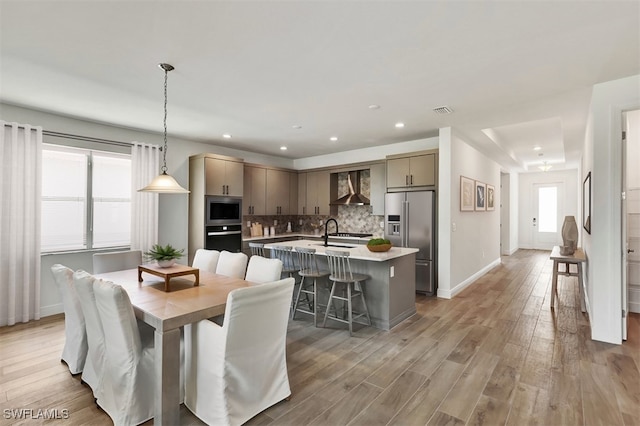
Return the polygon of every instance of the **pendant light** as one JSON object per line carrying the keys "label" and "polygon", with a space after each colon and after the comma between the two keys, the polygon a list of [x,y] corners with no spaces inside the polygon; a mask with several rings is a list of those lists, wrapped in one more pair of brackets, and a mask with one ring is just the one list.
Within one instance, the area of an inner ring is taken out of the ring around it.
{"label": "pendant light", "polygon": [[552,166],[547,164],[547,162],[545,161],[542,163],[544,164],[537,167],[544,172],[546,172],[552,168]]}
{"label": "pendant light", "polygon": [[167,84],[168,72],[174,69],[172,65],[160,62],[159,67],[164,70],[165,74],[164,85],[164,137],[162,173],[152,180],[150,184],[137,191],[142,192],[165,193],[189,193],[190,191],[181,187],[173,177],[167,174],[166,158],[167,150]]}

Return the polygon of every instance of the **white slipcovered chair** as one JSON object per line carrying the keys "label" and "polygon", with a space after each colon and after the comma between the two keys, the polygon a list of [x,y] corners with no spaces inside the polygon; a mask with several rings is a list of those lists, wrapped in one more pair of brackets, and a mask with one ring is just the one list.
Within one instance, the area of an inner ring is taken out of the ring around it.
{"label": "white slipcovered chair", "polygon": [[102,324],[97,309],[93,285],[95,278],[90,274],[84,271],[80,270],[73,274],[74,285],[81,303],[86,325],[87,335],[88,351],[84,369],[82,375],[82,381],[86,383],[92,390],[95,398],[99,397],[101,389],[104,371],[105,345]]}
{"label": "white slipcovered chair", "polygon": [[97,278],[94,282],[95,300],[104,332],[105,341],[104,376],[102,382],[102,391],[97,400],[98,405],[110,416],[115,425],[137,425],[154,417],[154,346],[153,333],[140,333],[131,302],[125,290],[121,286]]}
{"label": "white slipcovered chair", "polygon": [[283,263],[278,259],[266,258],[258,255],[253,255],[249,260],[245,280],[250,282],[260,284],[280,280],[283,267]]}
{"label": "white slipcovered chair", "polygon": [[216,272],[217,265],[219,260],[220,252],[216,250],[197,249],[195,253],[194,258],[192,263],[192,267],[214,273]]}
{"label": "white slipcovered chair", "polygon": [[243,279],[247,268],[248,256],[242,252],[234,253],[224,250],[220,254],[215,273],[235,278]]}
{"label": "white slipcovered chair", "polygon": [[291,394],[286,366],[286,332],[294,282],[294,278],[287,278],[278,281],[234,290],[228,295],[225,313],[225,321],[222,327],[208,320],[185,326],[185,404],[195,415],[208,424],[215,425],[241,425],[267,408],[286,398]]}
{"label": "white slipcovered chair", "polygon": [[88,349],[85,319],[73,280],[74,271],[60,264],[56,264],[51,267],[52,274],[62,298],[65,316],[65,342],[61,358],[67,365],[72,374],[77,374],[82,372],[84,367]]}
{"label": "white slipcovered chair", "polygon": [[93,255],[93,273],[96,274],[137,268],[138,266],[142,264],[142,250],[130,250],[132,251],[127,251],[103,253],[97,253]]}

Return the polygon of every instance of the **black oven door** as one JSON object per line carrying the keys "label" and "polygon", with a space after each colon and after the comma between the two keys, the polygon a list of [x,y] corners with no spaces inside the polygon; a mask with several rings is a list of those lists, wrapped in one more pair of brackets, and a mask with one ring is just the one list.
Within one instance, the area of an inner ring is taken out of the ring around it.
{"label": "black oven door", "polygon": [[207,226],[206,228],[205,249],[222,251],[224,250],[232,252],[240,252],[242,248],[242,230],[241,224],[236,224],[232,225],[221,225]]}

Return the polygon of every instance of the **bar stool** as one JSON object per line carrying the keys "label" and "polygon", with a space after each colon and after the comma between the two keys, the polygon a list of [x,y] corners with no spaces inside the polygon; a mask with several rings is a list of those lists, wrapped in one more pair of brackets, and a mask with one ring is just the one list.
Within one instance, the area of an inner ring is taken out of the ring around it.
{"label": "bar stool", "polygon": [[[297,294],[295,300],[291,317],[294,320],[296,312],[314,315],[314,325],[317,326],[318,312],[318,294],[317,279],[329,276],[329,271],[320,270],[317,264],[316,256],[314,248],[307,248],[297,247],[295,250],[298,256],[299,272],[301,279]],[[305,297],[302,304],[308,306],[308,309],[298,306],[301,300],[301,296]]]}
{"label": "bar stool", "polygon": [[[282,271],[282,275],[286,277],[292,277],[296,279],[295,274],[299,271],[295,264],[292,250],[292,246],[280,245],[274,245],[270,247],[270,249],[272,258],[276,258],[281,260],[283,265]],[[294,286],[294,294],[296,293],[295,286],[300,283],[296,280]],[[291,310],[293,308],[293,294],[292,296]]]}
{"label": "bar stool", "polygon": [[[332,283],[329,299],[323,322],[323,328],[328,318],[348,324],[350,335],[353,336],[353,330],[352,325],[355,319],[365,316],[369,323],[365,325],[371,325],[371,320],[364,296],[361,283],[371,278],[369,275],[352,272],[349,259],[349,252],[333,250],[326,250],[325,253],[327,257],[330,271],[329,279]],[[334,303],[335,299],[343,302],[343,309],[346,302],[347,310],[347,319],[341,318],[338,315],[337,309]],[[364,311],[353,313],[352,298],[359,297],[362,303]],[[337,296],[336,287],[342,286],[341,296]],[[332,305],[336,315],[329,316]]]}
{"label": "bar stool", "polygon": [[249,242],[249,246],[251,251],[251,256],[256,255],[260,256],[265,257],[265,252],[264,243],[253,242]]}

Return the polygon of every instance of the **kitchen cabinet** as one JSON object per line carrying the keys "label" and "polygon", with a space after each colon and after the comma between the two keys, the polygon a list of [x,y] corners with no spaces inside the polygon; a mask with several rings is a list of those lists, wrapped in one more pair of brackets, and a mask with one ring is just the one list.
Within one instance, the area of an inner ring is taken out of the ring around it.
{"label": "kitchen cabinet", "polygon": [[205,200],[207,195],[216,195],[243,196],[244,163],[243,159],[207,153],[189,156],[189,202],[188,243],[188,264],[191,264],[196,250],[205,247],[205,235],[206,211]]}
{"label": "kitchen cabinet", "polygon": [[206,175],[206,195],[225,195],[243,197],[243,186],[244,166],[243,162],[220,159],[222,158],[208,157],[204,158]]}
{"label": "kitchen cabinet", "polygon": [[402,157],[395,156],[391,157],[387,157],[386,173],[387,179],[387,188],[403,188],[425,186],[436,186],[436,153],[429,153],[420,155],[409,155]]}
{"label": "kitchen cabinet", "polygon": [[383,162],[379,164],[372,164],[370,167],[370,194],[371,215],[384,215],[385,207],[384,203],[386,190],[385,166]]}
{"label": "kitchen cabinet", "polygon": [[266,195],[267,169],[260,167],[249,166],[245,165],[244,170],[244,189],[243,202],[244,214],[253,215],[266,215]]}
{"label": "kitchen cabinet", "polygon": [[298,174],[298,214],[307,215],[330,215],[330,171],[312,171]]}
{"label": "kitchen cabinet", "polygon": [[287,171],[274,169],[266,169],[266,185],[267,189],[266,206],[266,215],[286,215],[290,214],[290,177],[291,173]]}

